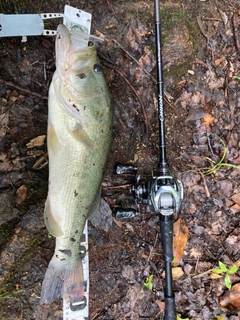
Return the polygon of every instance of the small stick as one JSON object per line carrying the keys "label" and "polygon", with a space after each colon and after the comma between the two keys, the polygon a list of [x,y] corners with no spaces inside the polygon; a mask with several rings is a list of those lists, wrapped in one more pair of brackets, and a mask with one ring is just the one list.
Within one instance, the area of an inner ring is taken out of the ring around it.
{"label": "small stick", "polygon": [[128,188],[132,186],[132,184],[123,184],[125,185],[111,186],[102,186],[103,189],[111,190],[118,189],[123,189]]}
{"label": "small stick", "polygon": [[232,20],[233,22],[233,30],[235,41],[236,47],[239,53],[240,51],[240,41],[239,37],[238,28],[239,18],[238,13],[235,13],[233,16]]}
{"label": "small stick", "polygon": [[34,92],[26,88],[24,88],[15,84],[14,83],[10,81],[6,81],[1,78],[0,79],[0,85],[5,85],[13,88],[20,91],[42,99],[47,100],[48,100],[48,97],[47,96],[43,96],[43,95],[36,92]]}
{"label": "small stick", "polygon": [[210,198],[210,194],[207,184],[205,177],[201,171],[199,171],[199,172],[201,176],[203,181],[204,187],[206,194],[207,198]]}
{"label": "small stick", "polygon": [[192,279],[194,279],[202,276],[211,272],[212,269],[211,269],[209,270],[208,270],[200,274],[193,276]]}

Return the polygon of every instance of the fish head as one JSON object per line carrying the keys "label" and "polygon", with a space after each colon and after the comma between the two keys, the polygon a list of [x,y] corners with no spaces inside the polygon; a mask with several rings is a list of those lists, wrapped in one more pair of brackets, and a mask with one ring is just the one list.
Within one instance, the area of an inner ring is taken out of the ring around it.
{"label": "fish head", "polygon": [[58,74],[62,80],[69,84],[72,88],[72,92],[81,90],[81,94],[83,94],[87,97],[90,93],[91,97],[95,94],[102,94],[103,90],[107,90],[106,87],[105,82],[97,54],[96,48],[95,46],[91,46],[79,48],[76,48],[72,42],[70,32],[65,25],[60,24],[57,29],[56,48],[56,66]]}

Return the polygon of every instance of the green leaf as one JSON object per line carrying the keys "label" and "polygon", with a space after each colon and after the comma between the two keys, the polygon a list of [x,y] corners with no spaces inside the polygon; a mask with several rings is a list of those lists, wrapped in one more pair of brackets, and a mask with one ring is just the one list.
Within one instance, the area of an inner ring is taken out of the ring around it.
{"label": "green leaf", "polygon": [[238,271],[238,267],[235,265],[226,272],[229,274],[233,274]]}
{"label": "green leaf", "polygon": [[176,319],[177,320],[189,320],[189,318],[181,318],[181,316],[177,314]]}
{"label": "green leaf", "polygon": [[219,266],[222,271],[223,272],[227,272],[227,268],[225,264],[220,261],[219,262]]}
{"label": "green leaf", "polygon": [[220,269],[212,269],[211,272],[218,274],[222,274],[224,272]]}
{"label": "green leaf", "polygon": [[150,275],[148,278],[150,283],[151,282],[152,282],[153,279],[153,275]]}
{"label": "green leaf", "polygon": [[232,285],[231,278],[230,280],[229,274],[226,274],[225,279],[225,284],[228,289],[230,289]]}
{"label": "green leaf", "polygon": [[146,286],[151,292],[153,288],[153,282],[152,284],[153,276],[154,275],[150,275],[146,280],[144,284],[144,286]]}
{"label": "green leaf", "polygon": [[238,76],[233,76],[233,80],[234,79],[240,80],[240,77]]}

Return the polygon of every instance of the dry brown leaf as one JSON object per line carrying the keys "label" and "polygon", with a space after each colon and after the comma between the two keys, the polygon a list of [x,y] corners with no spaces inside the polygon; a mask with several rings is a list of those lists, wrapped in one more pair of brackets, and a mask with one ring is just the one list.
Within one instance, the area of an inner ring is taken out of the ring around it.
{"label": "dry brown leaf", "polygon": [[230,207],[230,210],[234,213],[236,213],[240,211],[240,205],[236,203],[234,205]]}
{"label": "dry brown leaf", "polygon": [[224,295],[220,301],[221,308],[222,307],[232,310],[240,310],[240,283],[236,284]]}
{"label": "dry brown leaf", "polygon": [[37,159],[32,168],[38,170],[42,169],[43,167],[47,165],[48,162],[47,157],[47,153],[45,153],[45,154],[41,156],[41,157]]}
{"label": "dry brown leaf", "polygon": [[113,217],[113,220],[118,227],[121,228],[122,228],[123,224],[124,223],[118,220]]}
{"label": "dry brown leaf", "polygon": [[[173,267],[172,270],[172,276],[173,280],[176,280],[180,278],[184,275],[184,273],[181,267]],[[163,271],[161,275],[165,278],[165,271]]]}
{"label": "dry brown leaf", "polygon": [[160,300],[161,299],[156,299],[155,302],[158,306],[161,312],[162,311],[163,312],[165,308],[165,302]]}
{"label": "dry brown leaf", "polygon": [[188,228],[185,223],[183,219],[179,218],[174,224],[173,229],[173,235],[174,233],[173,242],[173,252],[174,262],[171,264],[175,267],[178,266],[182,258],[186,244],[187,244],[188,236]]}
{"label": "dry brown leaf", "polygon": [[172,268],[172,274],[173,280],[176,280],[182,277],[184,273],[181,267],[176,267]]}
{"label": "dry brown leaf", "polygon": [[240,205],[240,193],[235,193],[237,194],[234,194],[231,198],[233,201],[239,205]]}
{"label": "dry brown leaf", "polygon": [[221,62],[225,60],[225,56],[223,56],[219,57],[219,58],[215,60],[215,66],[217,67]]}
{"label": "dry brown leaf", "polygon": [[44,143],[44,141],[46,137],[46,135],[41,135],[37,137],[36,137],[31,140],[26,144],[27,148],[30,148],[42,146]]}
{"label": "dry brown leaf", "polygon": [[217,274],[212,272],[210,275],[210,279],[218,279],[223,277],[223,275]]}
{"label": "dry brown leaf", "polygon": [[23,184],[24,185],[20,186],[16,192],[16,204],[20,205],[26,198],[27,196],[27,186]]}
{"label": "dry brown leaf", "polygon": [[203,118],[203,120],[202,127],[207,128],[213,123],[214,119],[214,117],[212,117],[208,112]]}

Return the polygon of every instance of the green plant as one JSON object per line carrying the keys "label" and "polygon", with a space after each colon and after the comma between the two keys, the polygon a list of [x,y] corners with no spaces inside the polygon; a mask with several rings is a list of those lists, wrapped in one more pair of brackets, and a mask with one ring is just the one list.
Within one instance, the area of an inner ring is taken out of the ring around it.
{"label": "green plant", "polygon": [[240,77],[238,76],[233,76],[233,79],[240,80]]}
{"label": "green plant", "polygon": [[236,273],[238,271],[238,267],[235,265],[233,265],[230,269],[226,267],[226,265],[220,261],[219,262],[219,267],[218,269],[214,269],[210,270],[214,273],[219,274],[225,274],[225,284],[228,289],[230,289],[232,285],[232,283],[229,275]]}
{"label": "green plant", "polygon": [[204,171],[203,172],[200,168],[198,171],[194,170],[189,170],[192,172],[200,173],[198,172],[200,171],[203,175],[207,175],[212,174],[219,170],[222,167],[229,167],[233,168],[240,169],[240,166],[228,163],[225,163],[223,162],[225,159],[227,151],[227,148],[225,142],[217,135],[212,133],[212,135],[217,137],[220,141],[223,146],[223,154],[221,158],[218,162],[216,162],[212,159],[208,157],[206,157],[207,160],[213,164],[214,165],[210,168]]}
{"label": "green plant", "polygon": [[149,275],[151,276],[147,277],[144,283],[144,287],[145,285],[151,292],[153,288],[153,281],[152,283],[153,279],[153,275]]}
{"label": "green plant", "polygon": [[177,320],[189,320],[189,318],[181,318],[181,316],[177,314],[176,319]]}

